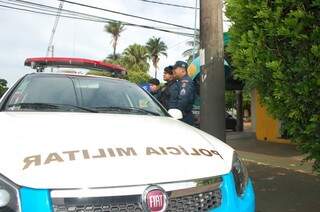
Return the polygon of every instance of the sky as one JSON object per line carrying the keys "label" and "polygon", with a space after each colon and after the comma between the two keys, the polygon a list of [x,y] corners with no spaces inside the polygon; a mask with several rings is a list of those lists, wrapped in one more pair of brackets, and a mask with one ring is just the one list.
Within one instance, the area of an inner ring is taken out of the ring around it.
{"label": "sky", "polygon": [[[46,56],[49,40],[56,17],[13,10],[11,9],[0,7],[0,24],[1,28],[0,39],[0,60],[1,64],[0,77],[8,81],[9,86],[13,86],[14,82],[27,73],[35,71],[24,66],[25,59],[29,57],[41,57]],[[111,36],[104,31],[104,27],[105,23],[99,23],[65,18],[61,17],[58,23],[54,38],[54,56],[59,57],[77,57],[98,60],[102,60],[112,53]],[[137,0],[71,0],[71,1],[85,4],[107,9],[172,23],[193,28],[195,20],[195,10],[155,4]],[[187,41],[192,40],[192,38],[174,34],[157,31],[141,28],[127,26],[125,30],[120,37],[117,48],[117,53],[121,53],[125,48],[132,44],[137,43],[143,45],[153,36],[162,38],[160,39],[168,45],[167,56],[160,57],[158,77],[161,80],[164,67],[173,64],[178,60],[185,60],[181,54],[190,47],[186,45]],[[188,31],[175,27],[124,16],[65,3],[62,8],[76,11],[122,21],[159,27],[171,30],[192,33],[192,31]],[[197,0],[154,0],[158,2],[184,5],[194,7]],[[27,0],[33,2],[58,7],[60,2],[57,0]],[[149,74],[154,77],[154,67],[150,64]],[[229,28],[228,23],[224,23],[224,32]],[[198,14],[197,27],[199,27],[199,12]],[[0,4],[5,5],[1,2],[8,2],[9,0],[0,1]]]}

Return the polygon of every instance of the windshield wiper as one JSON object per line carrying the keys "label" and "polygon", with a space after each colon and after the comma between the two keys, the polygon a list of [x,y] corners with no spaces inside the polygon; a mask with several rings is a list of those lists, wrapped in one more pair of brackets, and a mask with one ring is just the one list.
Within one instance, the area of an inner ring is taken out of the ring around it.
{"label": "windshield wiper", "polygon": [[68,107],[75,108],[86,111],[94,113],[98,113],[98,111],[84,107],[69,104],[65,104],[47,103],[15,103],[17,104],[12,104],[8,105],[9,108],[14,107],[30,108],[33,109],[60,109],[63,107]]}
{"label": "windshield wiper", "polygon": [[156,116],[160,116],[160,114],[156,112],[150,111],[145,109],[134,107],[123,107],[111,106],[109,107],[94,107],[96,110],[101,111],[125,111],[130,112],[134,111],[137,112],[141,112],[145,114],[151,114]]}
{"label": "windshield wiper", "polygon": [[155,115],[156,116],[160,116],[160,114],[156,112],[150,111],[145,109],[134,107],[130,107],[131,110],[133,110],[146,113],[149,114]]}

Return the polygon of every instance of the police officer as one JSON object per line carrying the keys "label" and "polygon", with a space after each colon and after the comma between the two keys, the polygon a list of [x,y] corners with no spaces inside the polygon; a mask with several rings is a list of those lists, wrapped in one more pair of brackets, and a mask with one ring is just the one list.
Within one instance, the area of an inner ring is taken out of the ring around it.
{"label": "police officer", "polygon": [[178,82],[178,96],[177,101],[176,108],[181,110],[183,114],[183,118],[182,121],[188,124],[192,125],[194,124],[194,120],[192,112],[192,110],[195,98],[195,88],[192,79],[188,76],[187,71],[188,66],[186,62],[181,61],[177,61],[173,67],[173,73],[175,78]]}
{"label": "police officer", "polygon": [[174,77],[173,72],[173,66],[168,66],[164,68],[163,80],[167,82],[165,84],[161,89],[161,93],[160,98],[159,100],[164,107],[168,110],[174,108],[176,108],[179,91],[178,84]]}

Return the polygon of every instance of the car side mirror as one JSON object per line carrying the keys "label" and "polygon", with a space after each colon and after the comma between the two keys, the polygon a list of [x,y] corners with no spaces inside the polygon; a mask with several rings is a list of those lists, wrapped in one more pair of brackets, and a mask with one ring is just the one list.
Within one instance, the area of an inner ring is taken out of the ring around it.
{"label": "car side mirror", "polygon": [[172,117],[177,120],[184,118],[183,117],[183,116],[182,112],[178,109],[169,109],[168,112],[170,115]]}

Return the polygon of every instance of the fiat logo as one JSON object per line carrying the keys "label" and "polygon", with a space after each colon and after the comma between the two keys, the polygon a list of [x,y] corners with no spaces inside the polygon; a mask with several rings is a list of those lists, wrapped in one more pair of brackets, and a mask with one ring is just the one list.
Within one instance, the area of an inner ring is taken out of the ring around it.
{"label": "fiat logo", "polygon": [[142,195],[142,202],[144,210],[150,212],[163,212],[167,209],[168,203],[168,198],[166,193],[162,188],[158,186],[153,185],[146,188]]}

